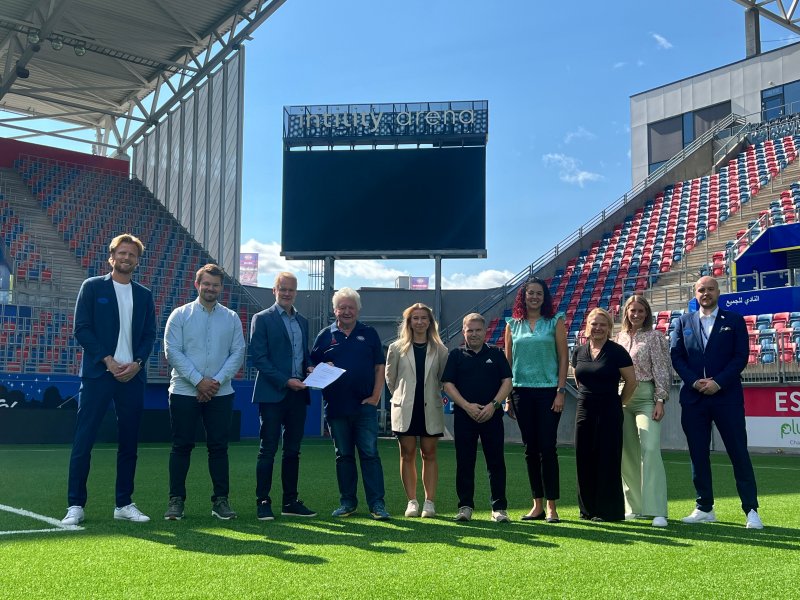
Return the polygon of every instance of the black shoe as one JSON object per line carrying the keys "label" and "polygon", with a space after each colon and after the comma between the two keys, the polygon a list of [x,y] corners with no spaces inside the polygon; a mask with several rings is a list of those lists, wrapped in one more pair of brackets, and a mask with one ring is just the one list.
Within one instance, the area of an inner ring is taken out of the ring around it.
{"label": "black shoe", "polygon": [[282,516],[312,517],[317,516],[317,513],[305,506],[303,502],[299,500],[294,501],[283,505],[281,513]]}
{"label": "black shoe", "polygon": [[219,497],[213,502],[211,515],[223,520],[228,520],[237,518],[237,513],[231,508],[227,497]]}
{"label": "black shoe", "polygon": [[181,520],[184,515],[184,500],[180,497],[170,497],[169,499],[168,508],[164,515],[164,520]]}
{"label": "black shoe", "polygon": [[274,520],[274,515],[271,506],[270,502],[267,500],[262,500],[257,503],[257,516],[258,520],[269,521]]}

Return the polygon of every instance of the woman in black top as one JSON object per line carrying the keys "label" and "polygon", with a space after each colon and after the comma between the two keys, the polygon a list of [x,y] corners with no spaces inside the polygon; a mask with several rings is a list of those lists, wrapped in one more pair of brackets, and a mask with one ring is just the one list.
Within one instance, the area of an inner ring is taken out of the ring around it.
{"label": "woman in black top", "polygon": [[[613,326],[611,315],[601,308],[595,308],[588,314],[585,332],[588,339],[587,343],[576,348],[572,359],[578,390],[578,402],[576,412],[575,441],[578,499],[581,518],[596,521],[616,521],[624,519],[625,508],[621,476],[623,405],[632,396],[637,384],[632,360],[624,348],[610,340]],[[624,381],[621,397],[618,390],[621,377]]]}

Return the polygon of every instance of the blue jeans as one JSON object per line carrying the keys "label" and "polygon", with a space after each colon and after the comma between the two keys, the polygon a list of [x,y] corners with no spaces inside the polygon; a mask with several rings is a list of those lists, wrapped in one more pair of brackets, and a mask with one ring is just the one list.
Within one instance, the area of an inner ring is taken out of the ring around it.
{"label": "blue jeans", "polygon": [[377,442],[378,428],[376,406],[363,403],[355,414],[327,420],[330,433],[335,445],[337,479],[340,492],[340,501],[342,505],[355,508],[357,504],[357,489],[358,475],[355,462],[355,450],[358,449],[359,459],[367,504],[370,509],[379,504],[384,504],[384,481],[381,462],[378,452]]}

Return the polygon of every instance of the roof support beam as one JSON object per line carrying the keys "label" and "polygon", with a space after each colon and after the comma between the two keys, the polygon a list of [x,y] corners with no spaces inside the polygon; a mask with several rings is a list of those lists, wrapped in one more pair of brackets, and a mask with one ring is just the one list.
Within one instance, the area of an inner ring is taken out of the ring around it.
{"label": "roof support beam", "polygon": [[[207,52],[207,59],[204,65],[190,80],[185,83],[165,102],[157,109],[153,110],[149,117],[149,123],[140,127],[124,140],[120,146],[120,151],[126,150],[142,135],[148,130],[151,125],[156,123],[164,116],[179,102],[201,81],[229,55],[238,50],[239,45],[249,38],[251,33],[256,29],[278,9],[287,0],[264,0],[256,10],[251,21],[247,22],[237,34],[229,38],[228,43],[221,43],[219,50],[211,57],[211,46]],[[157,103],[153,103],[154,108]]]}
{"label": "roof support beam", "polygon": [[[34,137],[39,135],[46,136],[51,136],[81,143],[97,144],[99,142],[94,142],[93,141],[62,134],[37,130],[16,125],[4,124],[0,124],[2,127],[6,127],[17,130],[26,131],[35,135],[27,137]],[[108,144],[99,144],[109,148],[114,148],[115,146]],[[97,129],[94,127],[87,127],[83,129]]]}
{"label": "roof support beam", "polygon": [[[20,69],[24,69],[33,56],[38,50],[37,44],[28,44],[16,62],[16,68],[6,75],[0,87],[0,101],[6,95],[17,78]],[[42,24],[39,34],[41,40],[48,37],[60,21],[64,12],[69,6],[72,0],[62,0],[54,5],[51,4],[51,11]]]}

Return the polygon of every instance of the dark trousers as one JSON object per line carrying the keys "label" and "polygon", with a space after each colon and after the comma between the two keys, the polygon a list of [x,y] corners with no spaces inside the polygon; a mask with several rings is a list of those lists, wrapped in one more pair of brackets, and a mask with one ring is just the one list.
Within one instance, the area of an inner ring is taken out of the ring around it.
{"label": "dark trousers", "polygon": [[506,485],[506,468],[504,460],[504,430],[502,411],[497,411],[491,419],[483,423],[477,423],[462,408],[454,407],[454,438],[456,454],[456,489],[459,501],[459,507],[465,506],[474,508],[475,471],[478,440],[481,442],[489,479],[492,510],[507,510]]}
{"label": "dark trousers", "polygon": [[575,443],[578,501],[581,516],[585,518],[599,517],[607,521],[623,520],[625,509],[621,475],[623,413],[619,397],[607,399],[579,399],[576,412]]}
{"label": "dark trousers", "polygon": [[524,445],[527,470],[533,498],[540,498],[544,497],[548,500],[557,500],[560,496],[559,466],[557,451],[557,434],[561,413],[551,410],[557,392],[557,388],[539,388],[515,387],[512,396],[512,402]]}
{"label": "dark trousers", "polygon": [[693,403],[682,404],[681,423],[687,439],[692,469],[692,477],[697,495],[696,504],[698,509],[707,512],[713,509],[714,500],[710,459],[710,447],[712,422],[716,425],[724,444],[732,465],[736,485],[742,508],[745,513],[758,508],[756,480],[747,447],[747,441],[744,406],[743,402],[721,401],[713,396]]}
{"label": "dark trousers", "polygon": [[373,404],[360,404],[355,414],[327,419],[329,430],[334,443],[337,480],[339,488],[341,505],[354,508],[358,505],[357,496],[358,473],[356,466],[355,455],[357,450],[367,505],[371,511],[376,505],[383,506],[385,501],[385,489],[382,465],[378,451],[378,432],[377,409]]}
{"label": "dark trousers", "polygon": [[266,500],[271,502],[270,494],[272,483],[275,456],[280,442],[283,444],[281,474],[283,493],[282,501],[284,505],[296,501],[298,497],[299,459],[301,442],[303,437],[307,410],[308,390],[288,391],[282,401],[275,403],[259,403],[260,427],[259,431],[260,443],[256,469],[256,496],[259,501]]}
{"label": "dark trousers", "polygon": [[212,503],[219,497],[227,497],[229,493],[229,474],[228,441],[234,398],[233,394],[215,397],[207,402],[199,402],[195,396],[169,394],[169,409],[172,437],[172,447],[169,460],[169,497],[186,498],[186,478],[190,465],[191,452],[195,446],[195,434],[198,419],[202,419],[205,431],[208,454],[208,468],[213,486]]}
{"label": "dark trousers", "polygon": [[85,506],[87,499],[87,483],[90,467],[91,453],[100,426],[113,399],[117,420],[118,436],[116,490],[116,507],[123,507],[131,503],[137,459],[138,435],[143,405],[144,383],[140,378],[136,377],[126,383],[119,382],[108,372],[96,379],[83,378],[79,392],[76,427],[69,467],[68,488],[68,506]]}

